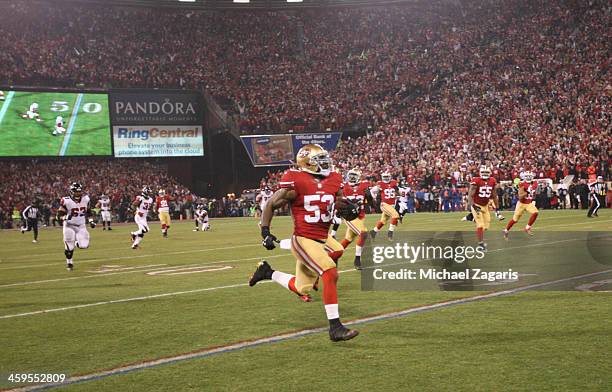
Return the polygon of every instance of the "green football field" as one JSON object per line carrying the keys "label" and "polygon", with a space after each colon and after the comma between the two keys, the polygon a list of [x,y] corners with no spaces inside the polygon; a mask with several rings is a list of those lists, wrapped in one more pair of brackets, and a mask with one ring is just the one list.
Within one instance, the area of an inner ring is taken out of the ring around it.
{"label": "green football field", "polygon": [[[61,229],[42,228],[39,244],[31,244],[31,234],[0,230],[0,391],[20,386],[7,380],[11,373],[63,373],[71,383],[49,389],[64,391],[396,391],[609,391],[612,384],[612,272],[569,282],[572,286],[599,281],[583,291],[465,292],[420,291],[404,292],[373,292],[360,290],[360,273],[352,268],[354,246],[349,247],[339,264],[340,313],[345,322],[358,320],[359,337],[347,342],[330,343],[320,292],[314,292],[312,303],[305,303],[273,282],[250,287],[246,283],[257,262],[265,257],[277,270],[292,272],[296,260],[285,250],[266,251],[261,245],[255,218],[211,219],[211,232],[192,232],[192,222],[174,222],[168,239],[162,239],[157,222],[151,224],[151,232],[145,237],[139,250],[130,250],[129,234],[134,225],[118,225],[110,232],[92,228],[90,249],[75,251],[75,271],[65,271]],[[601,210],[598,218],[587,219],[584,211],[542,211],[530,239],[519,229],[526,223],[520,221],[508,242],[508,249],[518,255],[523,245],[541,250],[541,258],[533,257],[533,263],[540,263],[555,245],[541,241],[545,232],[612,231],[612,211]],[[397,230],[473,230],[473,223],[460,222],[461,214],[409,214]],[[291,232],[290,217],[277,217],[272,230],[279,238],[288,238]],[[488,238],[500,237],[503,223],[495,221]],[[377,217],[367,216],[370,228]]]}
{"label": "green football field", "polygon": [[[0,133],[3,141],[0,145],[0,156],[69,156],[112,155],[109,114],[108,109],[108,99],[106,94],[47,92],[4,91],[5,95],[4,101],[0,101]],[[20,116],[26,113],[32,103],[38,103],[41,122],[37,122],[33,119],[24,119]],[[63,134],[54,136],[55,121],[58,114],[64,118],[64,127],[67,131]]]}

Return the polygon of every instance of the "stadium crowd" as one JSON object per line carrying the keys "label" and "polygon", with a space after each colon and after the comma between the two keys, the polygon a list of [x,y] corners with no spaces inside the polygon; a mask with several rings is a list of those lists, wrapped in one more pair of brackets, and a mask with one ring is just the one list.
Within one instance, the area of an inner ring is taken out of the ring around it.
{"label": "stadium crowd", "polygon": [[[569,173],[583,180],[599,174],[611,180],[610,149],[611,144],[609,50],[611,9],[607,1],[468,0],[464,1],[417,1],[399,6],[364,8],[336,8],[289,12],[192,11],[145,8],[126,8],[57,4],[32,7],[30,3],[14,1],[0,3],[0,46],[1,79],[13,84],[107,87],[173,87],[205,89],[240,115],[242,132],[254,133],[356,128],[369,130],[366,136],[344,140],[333,156],[339,169],[360,167],[366,176],[374,176],[385,170],[406,178],[415,186],[430,188],[466,181],[482,161],[494,165],[494,176],[501,180],[512,180],[522,168],[534,170],[538,176],[558,181]],[[273,185],[279,174],[272,172],[262,182]]]}
{"label": "stadium crowd", "polygon": [[60,160],[26,160],[2,162],[2,170],[0,170],[0,182],[3,186],[0,195],[0,228],[12,224],[14,210],[21,211],[28,205],[37,200],[41,203],[44,221],[51,223],[59,205],[59,199],[64,196],[68,196],[70,184],[75,181],[80,182],[86,194],[90,195],[91,207],[94,207],[100,196],[105,193],[111,200],[116,219],[123,222],[131,218],[128,209],[135,196],[139,195],[144,185],[150,186],[155,192],[159,189],[163,189],[175,198],[174,204],[177,211],[191,210],[196,197],[189,190],[167,174],[167,168],[163,165],[144,160],[130,159],[117,160],[81,158],[68,158]]}

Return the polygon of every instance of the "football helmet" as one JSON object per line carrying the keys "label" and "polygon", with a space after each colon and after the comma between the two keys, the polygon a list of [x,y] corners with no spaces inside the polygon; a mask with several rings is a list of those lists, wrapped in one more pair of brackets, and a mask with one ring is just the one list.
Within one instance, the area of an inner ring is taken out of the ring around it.
{"label": "football helmet", "polygon": [[489,166],[485,165],[481,165],[479,170],[479,174],[482,179],[489,179],[491,175],[491,169]]}
{"label": "football helmet", "polygon": [[332,161],[328,153],[324,148],[317,144],[309,144],[302,147],[298,152],[296,158],[296,164],[299,170],[316,175],[328,177],[332,170]]}
{"label": "football helmet", "polygon": [[142,189],[141,194],[142,192],[142,196],[146,197],[150,197],[149,196],[152,192],[151,188],[148,186],[144,186]]}
{"label": "football helmet", "polygon": [[386,171],[381,174],[381,180],[386,183],[387,183],[391,182],[392,176],[390,172]]}
{"label": "football helmet", "polygon": [[534,173],[530,171],[527,171],[523,173],[523,180],[529,182],[533,181],[534,177],[535,177]]}
{"label": "football helmet", "polygon": [[79,202],[82,196],[82,188],[81,184],[77,182],[73,182],[70,186],[70,195],[72,199]]}
{"label": "football helmet", "polygon": [[355,168],[348,171],[347,174],[346,179],[347,177],[347,182],[352,186],[357,185],[359,182],[361,178],[361,171]]}
{"label": "football helmet", "polygon": [[163,195],[164,197],[166,193],[164,189],[159,189],[158,191],[158,195],[163,197]]}
{"label": "football helmet", "polygon": [[599,183],[603,183],[604,181],[602,176],[597,176],[597,180]]}

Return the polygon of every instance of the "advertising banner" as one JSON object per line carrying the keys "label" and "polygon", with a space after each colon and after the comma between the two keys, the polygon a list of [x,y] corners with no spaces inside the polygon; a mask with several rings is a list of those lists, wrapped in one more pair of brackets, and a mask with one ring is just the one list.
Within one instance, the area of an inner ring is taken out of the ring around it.
{"label": "advertising banner", "polygon": [[202,126],[196,125],[163,126],[149,125],[135,125],[133,126],[113,126],[113,135],[114,151],[115,157],[172,157],[203,156],[203,143]]}
{"label": "advertising banner", "polygon": [[309,144],[319,144],[328,151],[334,150],[337,146],[342,134],[339,132],[331,133],[288,134],[274,135],[264,135],[240,136],[243,144],[254,166],[283,166],[290,165],[295,158],[295,155],[302,146]]}
{"label": "advertising banner", "polygon": [[136,91],[110,91],[110,107],[111,121],[113,125],[137,125],[141,124],[156,125],[202,125],[204,111],[201,96],[198,92],[182,91],[175,91],[151,90],[146,92]]}

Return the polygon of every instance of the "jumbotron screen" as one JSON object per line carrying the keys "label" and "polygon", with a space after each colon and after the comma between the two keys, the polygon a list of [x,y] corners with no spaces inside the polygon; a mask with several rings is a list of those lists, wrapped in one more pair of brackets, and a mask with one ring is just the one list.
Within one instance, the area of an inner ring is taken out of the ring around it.
{"label": "jumbotron screen", "polygon": [[0,156],[7,157],[32,156],[111,156],[112,152],[108,100],[108,95],[101,93],[12,91],[3,90],[0,94],[0,134],[2,138],[0,145]]}

